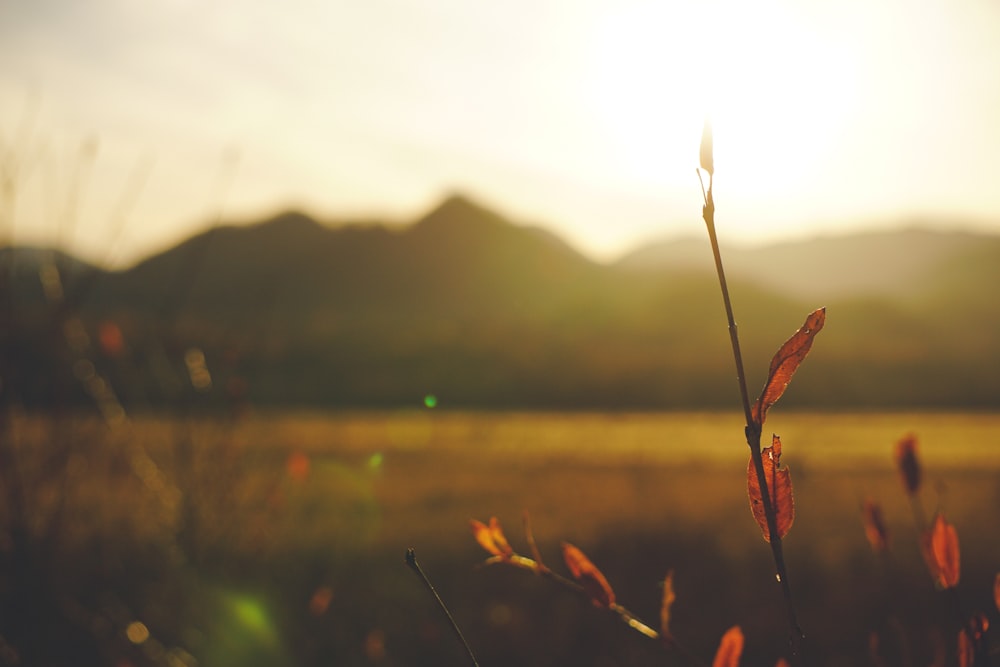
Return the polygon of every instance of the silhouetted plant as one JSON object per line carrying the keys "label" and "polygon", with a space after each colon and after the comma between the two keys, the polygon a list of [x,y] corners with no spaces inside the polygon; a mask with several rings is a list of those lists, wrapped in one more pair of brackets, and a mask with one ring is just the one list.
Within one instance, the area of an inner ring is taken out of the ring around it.
{"label": "silhouetted plant", "polygon": [[[711,127],[706,120],[700,148],[700,166],[709,176],[708,188],[704,193],[703,217],[708,231],[725,308],[745,420],[745,437],[751,452],[747,472],[747,488],[751,512],[771,548],[777,580],[783,591],[790,631],[790,650],[793,661],[801,662],[804,635],[797,620],[788,573],[783,554],[782,539],[789,531],[794,520],[794,500],[790,472],[781,463],[781,439],[773,434],[771,446],[761,449],[761,435],[768,411],[780,399],[796,371],[811,349],[815,336],[825,325],[825,307],[810,312],[802,326],[780,347],[771,360],[766,381],[758,398],[752,404],[749,397],[737,328],[716,232],[713,188],[714,162]],[[657,632],[618,603],[614,591],[603,574],[578,547],[562,542],[563,558],[574,580],[558,575],[542,563],[525,514],[525,530],[534,558],[523,557],[512,549],[495,517],[487,524],[473,520],[470,525],[477,542],[492,555],[485,564],[504,564],[528,570],[583,594],[596,606],[618,615],[628,626],[678,652],[691,664],[699,664],[669,630],[670,611],[675,599],[672,572],[664,578],[661,608],[661,628]],[[743,631],[737,626],[724,633],[712,667],[735,667],[739,662],[743,647]]]}
{"label": "silhouetted plant", "polygon": [[[895,461],[904,492],[909,499],[917,532],[919,551],[948,616],[954,617],[957,634],[953,652],[960,667],[986,667],[990,664],[989,619],[985,612],[978,611],[970,613],[962,608],[957,592],[961,576],[961,558],[957,528],[947,520],[940,508],[928,524],[920,497],[923,478],[917,436],[911,433],[898,440],[895,446]],[[885,554],[888,550],[888,531],[882,519],[879,505],[869,498],[863,508],[863,522],[866,535],[876,554]],[[997,574],[994,584],[994,604],[1000,611],[1000,574]],[[901,649],[908,656],[909,651],[905,641]],[[873,634],[873,643],[878,644],[877,635]],[[946,656],[949,650],[943,647]]]}

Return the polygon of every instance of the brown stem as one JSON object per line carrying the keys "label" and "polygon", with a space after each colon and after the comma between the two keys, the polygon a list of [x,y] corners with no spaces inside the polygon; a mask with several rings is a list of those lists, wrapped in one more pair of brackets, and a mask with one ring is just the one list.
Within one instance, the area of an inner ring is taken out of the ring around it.
{"label": "brown stem", "polygon": [[430,581],[420,567],[416,559],[414,548],[409,548],[406,552],[405,557],[406,563],[422,582],[432,595],[447,619],[452,629],[463,646],[470,660],[473,667],[479,667],[477,660],[471,648],[447,607]]}
{"label": "brown stem", "polygon": [[777,516],[771,500],[770,490],[764,469],[761,447],[761,428],[753,418],[736,323],[728,288],[715,226],[715,208],[712,190],[712,175],[711,175],[703,209],[703,214],[710,240],[728,322],[728,326],[746,424],[745,433],[761,493],[769,533],[771,549],[776,571],[776,579],[781,586],[785,600],[790,633],[791,656],[801,658],[802,643],[804,635],[798,623],[792,598],[791,589],[784,558],[781,538],[777,528]]}

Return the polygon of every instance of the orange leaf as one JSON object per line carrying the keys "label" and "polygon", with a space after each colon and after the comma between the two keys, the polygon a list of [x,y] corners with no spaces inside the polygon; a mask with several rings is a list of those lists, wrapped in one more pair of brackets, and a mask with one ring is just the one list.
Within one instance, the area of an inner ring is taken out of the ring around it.
{"label": "orange leaf", "polygon": [[781,347],[772,359],[764,389],[752,407],[752,418],[759,428],[764,424],[767,412],[782,395],[795,372],[809,351],[815,336],[825,324],[825,308],[819,308],[808,315],[803,326],[792,335]]}
{"label": "orange leaf", "polygon": [[957,532],[954,526],[946,521],[943,515],[939,513],[935,518],[931,531],[930,541],[932,553],[936,567],[936,577],[938,585],[942,588],[952,588],[958,584],[960,576],[960,553]]}
{"label": "orange leaf", "polygon": [[919,489],[921,478],[921,471],[917,451],[917,440],[913,434],[908,434],[898,441],[896,445],[895,456],[897,467],[900,473],[904,488],[909,495],[914,495]]}
{"label": "orange leaf", "polygon": [[994,602],[999,612],[1000,610],[1000,573],[998,573],[995,578],[994,585]]}
{"label": "orange leaf", "polygon": [[882,515],[881,508],[877,503],[870,499],[866,499],[862,511],[865,534],[872,548],[875,553],[880,553],[884,551],[888,548],[888,532]]}
{"label": "orange leaf", "polygon": [[470,526],[477,542],[487,551],[495,556],[506,559],[514,554],[502,531],[502,529],[496,517],[491,517],[489,526],[477,520],[470,520]]}
{"label": "orange leaf", "polygon": [[712,664],[715,667],[738,667],[742,652],[744,643],[744,636],[739,626],[732,626],[723,636]]}
{"label": "orange leaf", "polygon": [[666,639],[672,636],[669,629],[670,621],[670,611],[676,596],[673,589],[673,569],[667,573],[663,583],[663,593],[660,612],[660,626],[661,636]]}
{"label": "orange leaf", "polygon": [[596,606],[605,607],[610,607],[615,604],[615,595],[603,574],[587,557],[581,550],[569,543],[563,541],[562,546],[563,556],[567,566],[574,577],[581,585]]}
{"label": "orange leaf", "polygon": [[974,644],[967,631],[963,629],[959,631],[957,645],[957,650],[959,667],[973,667],[975,658]]}
{"label": "orange leaf", "polygon": [[[789,469],[780,465],[781,441],[777,435],[773,435],[771,447],[762,450],[763,467],[772,507],[775,512],[778,535],[781,539],[788,533],[794,520],[794,501]],[[749,502],[752,513],[762,531],[764,539],[770,542],[770,533],[757,473],[752,458],[748,465],[747,478]]]}
{"label": "orange leaf", "polygon": [[986,633],[989,628],[989,619],[983,612],[976,612],[968,622],[968,630],[972,639],[976,642],[982,642],[985,638]]}

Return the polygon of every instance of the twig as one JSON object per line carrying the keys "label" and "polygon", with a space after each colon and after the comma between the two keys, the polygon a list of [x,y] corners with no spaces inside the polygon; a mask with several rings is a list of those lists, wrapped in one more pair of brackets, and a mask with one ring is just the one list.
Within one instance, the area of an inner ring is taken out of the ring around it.
{"label": "twig", "polygon": [[729,333],[737,372],[737,376],[746,423],[745,434],[760,489],[769,533],[769,541],[776,570],[776,578],[782,589],[786,604],[789,627],[791,632],[790,646],[793,657],[800,657],[804,635],[798,623],[791,592],[790,584],[784,559],[781,537],[777,528],[777,519],[764,469],[761,447],[761,429],[753,417],[735,319],[726,279],[715,226],[715,206],[712,191],[713,175],[709,174],[709,185],[706,193],[700,171],[697,172],[702,186],[704,201],[703,214],[710,240],[727,317]]}
{"label": "twig", "polygon": [[407,549],[405,558],[407,564],[417,575],[432,595],[447,619],[453,630],[465,649],[473,667],[479,667],[477,660],[471,648],[445,604],[430,581],[420,567],[416,559],[414,548]]}

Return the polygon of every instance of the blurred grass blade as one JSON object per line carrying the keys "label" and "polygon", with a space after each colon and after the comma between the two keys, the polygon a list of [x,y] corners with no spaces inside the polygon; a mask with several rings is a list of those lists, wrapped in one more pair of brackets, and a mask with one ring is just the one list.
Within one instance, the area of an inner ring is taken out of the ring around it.
{"label": "blurred grass blade", "polygon": [[669,629],[671,617],[671,607],[676,598],[673,586],[673,569],[666,574],[663,584],[663,590],[660,613],[660,628],[661,636],[665,641],[669,641],[673,638]]}

